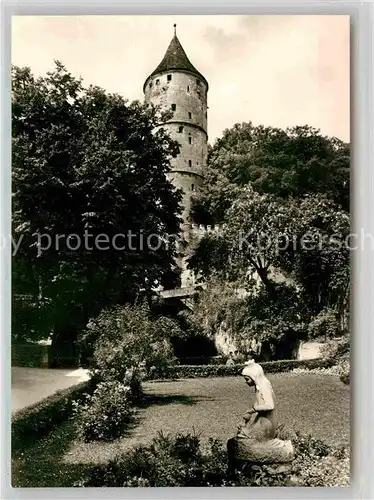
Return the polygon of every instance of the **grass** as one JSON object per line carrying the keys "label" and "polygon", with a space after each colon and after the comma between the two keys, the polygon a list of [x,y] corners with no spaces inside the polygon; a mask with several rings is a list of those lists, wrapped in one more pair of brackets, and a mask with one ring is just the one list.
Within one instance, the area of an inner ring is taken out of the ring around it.
{"label": "grass", "polygon": [[83,464],[67,464],[63,462],[63,457],[66,452],[66,450],[75,438],[72,421],[65,423],[45,437],[36,442],[35,444],[22,451],[18,451],[12,455],[12,486],[25,488],[30,487],[69,487],[76,481],[77,481],[88,467]]}
{"label": "grass", "polygon": [[[124,437],[110,443],[83,443],[75,440],[71,422],[67,423],[20,454],[13,457],[13,486],[52,487],[67,487],[80,477],[85,468],[93,464],[104,463],[140,444],[148,444],[160,431],[173,434],[193,431],[200,434],[202,442],[210,437],[219,439],[225,443],[234,433],[243,413],[251,406],[253,391],[246,386],[240,377],[228,377],[226,378],[190,379],[162,382],[149,382],[144,385],[147,397],[143,405],[138,412],[137,425],[129,429]],[[322,439],[328,443],[336,445],[349,443],[349,387],[341,383],[337,377],[312,373],[282,373],[269,375],[277,398],[278,420],[304,433],[311,433],[314,437]]]}

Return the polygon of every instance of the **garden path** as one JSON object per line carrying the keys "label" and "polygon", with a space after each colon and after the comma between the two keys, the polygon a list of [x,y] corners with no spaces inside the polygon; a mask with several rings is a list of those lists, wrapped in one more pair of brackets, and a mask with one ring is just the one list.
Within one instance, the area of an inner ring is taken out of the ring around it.
{"label": "garden path", "polygon": [[85,379],[85,374],[81,370],[61,369],[33,368],[19,367],[12,367],[11,372],[11,404],[13,412],[33,404],[53,394],[59,390],[65,389],[71,386],[79,383]]}

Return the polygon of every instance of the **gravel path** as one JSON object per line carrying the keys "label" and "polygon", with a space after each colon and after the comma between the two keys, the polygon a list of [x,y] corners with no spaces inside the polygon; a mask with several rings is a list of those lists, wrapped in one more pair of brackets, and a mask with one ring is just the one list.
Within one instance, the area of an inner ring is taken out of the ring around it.
{"label": "gravel path", "polygon": [[70,369],[54,369],[38,368],[12,367],[11,372],[11,387],[12,391],[11,396],[12,412],[33,404],[53,394],[59,390],[65,389],[80,382],[82,377],[77,371],[77,375]]}
{"label": "gravel path", "polygon": [[[144,407],[140,409],[137,425],[130,429],[126,437],[111,443],[75,443],[65,456],[66,462],[97,463],[104,462],[121,452],[140,444],[147,444],[160,432],[166,433],[193,432],[200,433],[203,441],[210,437],[217,438],[225,442],[233,435],[244,412],[250,407],[253,396],[253,389],[249,389],[240,377],[189,379],[173,381],[149,382],[143,385],[147,395]],[[276,395],[279,421],[303,432],[310,433],[332,444],[347,444],[349,440],[350,412],[349,387],[342,384],[338,378],[331,375],[282,373],[269,375]]]}

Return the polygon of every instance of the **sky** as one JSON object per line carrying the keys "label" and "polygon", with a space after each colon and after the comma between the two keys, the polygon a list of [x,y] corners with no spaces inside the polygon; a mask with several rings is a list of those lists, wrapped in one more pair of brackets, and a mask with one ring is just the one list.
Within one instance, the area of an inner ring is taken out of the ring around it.
{"label": "sky", "polygon": [[190,60],[209,82],[208,103],[208,132],[210,144],[225,131],[236,123],[252,121],[254,124],[284,128],[297,125],[309,125],[321,130],[323,134],[349,141],[350,109],[350,79],[349,16],[295,15],[215,16],[14,16],[12,23],[12,63],[19,66],[29,66],[36,75],[43,75],[54,68],[54,60],[60,60],[73,75],[82,77],[85,85],[97,85],[111,92],[119,93],[129,100],[143,100],[142,86],[146,78],[159,64],[173,36],[173,24],[177,22],[177,35]]}

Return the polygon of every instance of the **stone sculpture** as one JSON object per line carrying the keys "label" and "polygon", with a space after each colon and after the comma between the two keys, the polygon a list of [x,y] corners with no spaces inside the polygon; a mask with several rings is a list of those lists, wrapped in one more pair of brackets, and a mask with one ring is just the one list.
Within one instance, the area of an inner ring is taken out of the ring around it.
{"label": "stone sculpture", "polygon": [[253,361],[249,361],[243,369],[242,374],[248,386],[255,388],[255,401],[251,409],[244,414],[244,423],[238,426],[238,430],[236,436],[228,440],[227,446],[230,465],[235,467],[239,463],[265,464],[286,463],[293,461],[295,457],[293,446],[290,440],[281,440],[276,437],[277,422],[276,417],[276,406],[275,397],[272,386],[270,382],[265,375],[261,366]]}

